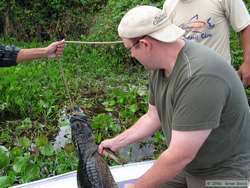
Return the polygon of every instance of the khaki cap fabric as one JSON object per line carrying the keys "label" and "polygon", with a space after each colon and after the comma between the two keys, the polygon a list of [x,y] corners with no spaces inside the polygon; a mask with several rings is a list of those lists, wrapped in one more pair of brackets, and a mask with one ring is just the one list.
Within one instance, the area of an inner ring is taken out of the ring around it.
{"label": "khaki cap fabric", "polygon": [[[162,10],[152,6],[143,5],[145,6],[139,6],[132,9],[128,11],[122,19],[118,27],[118,32],[120,37],[123,38],[135,38],[147,35],[152,37],[153,38],[163,42],[173,42],[175,41],[182,36],[185,32],[185,31],[170,22],[170,20],[168,19],[171,12],[162,11]],[[169,10],[173,10],[175,8],[171,7]],[[177,4],[173,4],[174,6]]]}

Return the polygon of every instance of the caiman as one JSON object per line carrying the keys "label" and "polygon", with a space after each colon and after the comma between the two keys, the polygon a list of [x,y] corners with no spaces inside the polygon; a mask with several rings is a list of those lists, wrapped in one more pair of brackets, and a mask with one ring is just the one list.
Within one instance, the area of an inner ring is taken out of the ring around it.
{"label": "caiman", "polygon": [[98,146],[99,145],[95,144],[95,139],[92,133],[91,127],[88,121],[86,116],[81,114],[82,115],[73,115],[70,117],[70,121],[72,136],[72,140],[76,148],[77,154],[78,152],[79,162],[77,172],[77,182],[78,188],[118,188],[118,186],[115,182],[109,168],[107,164],[102,157],[98,152]]}

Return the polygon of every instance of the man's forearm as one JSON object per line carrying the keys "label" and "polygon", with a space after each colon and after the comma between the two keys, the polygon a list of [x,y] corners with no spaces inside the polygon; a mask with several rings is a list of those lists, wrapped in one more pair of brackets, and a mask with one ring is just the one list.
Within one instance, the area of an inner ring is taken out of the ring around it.
{"label": "man's forearm", "polygon": [[17,57],[16,62],[18,63],[23,61],[34,60],[32,59],[46,58],[47,56],[47,49],[45,48],[34,48],[32,49],[21,49],[17,55]]}
{"label": "man's forearm", "polygon": [[243,50],[244,56],[244,63],[246,63],[250,64],[250,25],[248,26],[243,30],[240,33],[240,37],[241,45]]}
{"label": "man's forearm", "polygon": [[183,157],[181,158],[176,155],[170,154],[167,149],[166,151],[162,153],[158,160],[156,160],[153,166],[140,178],[138,180],[135,184],[135,188],[155,188],[159,187],[163,184],[171,180],[178,174],[182,171],[187,164],[191,162],[192,159],[187,157],[188,158]]}
{"label": "man's forearm", "polygon": [[122,147],[132,143],[134,143],[145,138],[150,136],[156,131],[159,129],[160,129],[160,123],[157,118],[158,117],[152,117],[148,115],[148,113],[144,115],[134,124],[134,125],[124,132],[117,136],[115,138],[117,142]]}

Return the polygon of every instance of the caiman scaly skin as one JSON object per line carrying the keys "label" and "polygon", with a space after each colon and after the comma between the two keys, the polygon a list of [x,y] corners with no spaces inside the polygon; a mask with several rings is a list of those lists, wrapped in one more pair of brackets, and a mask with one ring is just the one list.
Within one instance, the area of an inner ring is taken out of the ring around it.
{"label": "caiman scaly skin", "polygon": [[86,116],[82,115],[72,115],[70,119],[71,128],[72,134],[72,139],[78,153],[79,161],[77,172],[77,180],[78,188],[118,188],[118,187],[113,178],[109,168],[105,161],[103,160],[101,156],[98,152],[98,147],[95,143],[95,139],[92,133],[91,128]]}

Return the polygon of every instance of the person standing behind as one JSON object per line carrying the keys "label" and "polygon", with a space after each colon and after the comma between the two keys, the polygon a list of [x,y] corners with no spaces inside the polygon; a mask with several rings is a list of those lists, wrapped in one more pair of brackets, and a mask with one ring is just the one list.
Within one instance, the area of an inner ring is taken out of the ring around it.
{"label": "person standing behind", "polygon": [[42,58],[52,58],[59,57],[63,54],[64,48],[64,40],[60,40],[62,41],[54,42],[48,46],[43,48],[35,48],[25,49],[21,49],[13,45],[10,46],[0,45],[0,67],[6,67],[15,66],[19,63],[25,61],[37,59]]}
{"label": "person standing behind", "polygon": [[240,39],[241,45],[243,49],[244,55],[244,61],[241,65],[238,71],[240,77],[244,86],[250,86],[250,16],[246,7],[242,0],[166,0],[163,7],[163,11],[169,4],[178,3],[171,17],[172,22],[186,31],[184,37],[188,40],[195,41],[205,45],[213,49],[218,53],[224,57],[229,63],[231,62],[230,49],[230,25],[235,31],[240,33]]}

